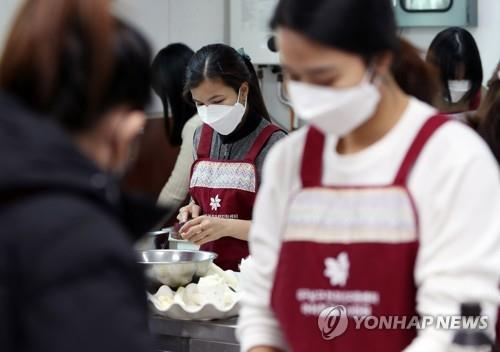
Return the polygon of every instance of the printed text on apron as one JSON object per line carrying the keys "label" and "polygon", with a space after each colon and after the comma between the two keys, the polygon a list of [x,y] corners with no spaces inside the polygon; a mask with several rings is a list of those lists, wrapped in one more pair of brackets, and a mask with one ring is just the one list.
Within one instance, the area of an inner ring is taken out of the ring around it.
{"label": "printed text on apron", "polygon": [[[303,188],[290,199],[287,221],[284,228],[282,245],[271,300],[271,304],[292,351],[377,351],[394,352],[403,350],[416,336],[416,329],[387,329],[373,328],[374,320],[368,328],[361,324],[358,330],[355,318],[363,316],[411,318],[416,316],[416,289],[414,281],[414,267],[418,249],[418,218],[413,200],[407,188],[407,180],[412,168],[425,144],[432,134],[448,119],[442,116],[433,116],[425,123],[409,149],[392,184],[379,186],[323,186],[322,181],[324,135],[315,128],[309,128],[302,163],[301,176]],[[347,329],[339,336],[335,336],[347,323]]]}

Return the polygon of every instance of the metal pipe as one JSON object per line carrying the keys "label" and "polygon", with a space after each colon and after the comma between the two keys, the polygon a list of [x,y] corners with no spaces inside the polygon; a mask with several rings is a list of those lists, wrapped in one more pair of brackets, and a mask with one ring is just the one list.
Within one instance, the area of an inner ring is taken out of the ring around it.
{"label": "metal pipe", "polygon": [[256,73],[257,75],[259,86],[262,92],[263,88],[264,72],[264,70],[263,70],[265,66],[259,65]]}
{"label": "metal pipe", "polygon": [[289,98],[286,95],[284,91],[284,87],[283,82],[278,81],[277,92],[277,94],[279,102],[288,107],[292,106],[290,104]]}

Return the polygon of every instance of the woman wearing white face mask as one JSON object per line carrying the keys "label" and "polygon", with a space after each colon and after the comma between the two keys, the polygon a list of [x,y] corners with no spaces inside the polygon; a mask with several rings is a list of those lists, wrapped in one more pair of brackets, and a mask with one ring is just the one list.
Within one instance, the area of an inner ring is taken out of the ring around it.
{"label": "woman wearing white face mask", "polygon": [[[349,0],[323,1],[281,0],[273,19],[284,69],[288,74],[288,89],[294,109],[309,125],[277,144],[268,157],[264,170],[264,180],[256,204],[250,238],[251,258],[242,273],[243,301],[238,331],[243,351],[261,352],[282,351],[446,351],[453,335],[449,330],[436,330],[430,324],[417,332],[415,325],[400,324],[422,316],[459,315],[461,302],[479,301],[493,328],[499,296],[497,284],[500,273],[500,185],[497,167],[485,144],[467,127],[441,116],[430,106],[406,94],[399,86],[412,87],[406,81],[396,82],[393,73],[400,62],[412,62],[398,42],[391,0]],[[423,85],[413,66],[408,66],[408,79]],[[377,324],[396,317],[401,322],[388,328]]]}
{"label": "woman wearing white face mask", "polygon": [[441,92],[436,98],[434,104],[440,111],[449,115],[465,123],[470,113],[478,109],[481,101],[483,73],[480,54],[476,43],[472,35],[465,29],[458,27],[453,27],[442,31],[436,36],[430,45],[426,60],[440,70]]}
{"label": "woman wearing white face mask", "polygon": [[255,71],[248,57],[223,44],[205,46],[197,52],[189,63],[186,75],[186,93],[197,104],[198,114],[205,124],[195,132],[194,143],[196,154],[190,181],[190,193],[192,200],[188,206],[181,209],[178,218],[181,223],[188,221],[180,230],[180,234],[186,239],[202,246],[202,249],[216,252],[218,256],[216,263],[224,269],[238,270],[238,265],[242,259],[248,256],[247,240],[255,197],[260,181],[260,173],[263,162],[271,146],[286,134],[271,123],[262,96]]}

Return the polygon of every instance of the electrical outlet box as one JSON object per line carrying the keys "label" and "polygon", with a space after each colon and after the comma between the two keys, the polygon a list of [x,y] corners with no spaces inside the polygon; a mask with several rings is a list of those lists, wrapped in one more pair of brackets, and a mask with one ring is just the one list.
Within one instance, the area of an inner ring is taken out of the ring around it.
{"label": "electrical outlet box", "polygon": [[270,40],[273,34],[269,26],[270,19],[279,0],[230,0],[230,44],[237,49],[242,47],[251,58],[254,64],[279,64],[279,55],[271,50]]}
{"label": "electrical outlet box", "polygon": [[399,27],[427,27],[478,26],[478,0],[393,0],[393,4],[397,22]]}

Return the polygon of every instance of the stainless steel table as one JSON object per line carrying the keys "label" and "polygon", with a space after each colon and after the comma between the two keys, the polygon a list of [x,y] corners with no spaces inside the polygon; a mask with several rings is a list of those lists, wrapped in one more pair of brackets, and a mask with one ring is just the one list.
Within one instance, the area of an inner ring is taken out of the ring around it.
{"label": "stainless steel table", "polygon": [[233,318],[225,320],[205,321],[191,321],[173,320],[155,315],[150,318],[150,328],[156,339],[156,345],[157,351],[167,352],[239,352],[239,345],[235,336],[236,324],[237,318]]}

